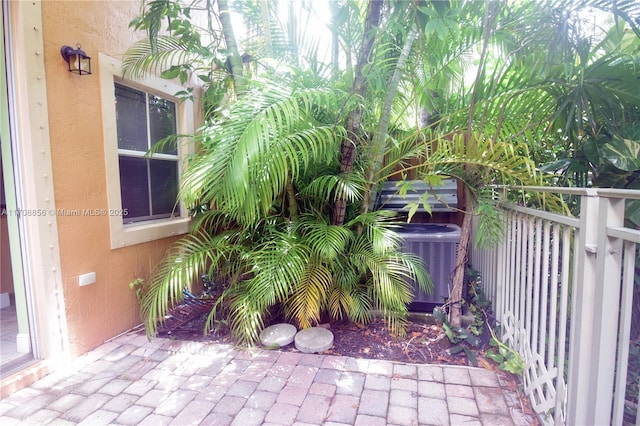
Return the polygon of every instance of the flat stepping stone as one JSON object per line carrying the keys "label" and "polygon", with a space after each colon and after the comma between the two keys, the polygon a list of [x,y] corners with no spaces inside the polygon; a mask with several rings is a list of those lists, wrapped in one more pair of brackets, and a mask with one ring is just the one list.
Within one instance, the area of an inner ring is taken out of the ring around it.
{"label": "flat stepping stone", "polygon": [[299,331],[295,336],[295,346],[298,351],[305,353],[319,353],[328,350],[333,345],[334,339],[333,333],[325,328],[319,327],[311,327]]}
{"label": "flat stepping stone", "polygon": [[292,343],[297,332],[297,328],[291,324],[283,323],[279,323],[270,326],[262,330],[260,334],[260,339],[263,345],[267,347],[282,347]]}

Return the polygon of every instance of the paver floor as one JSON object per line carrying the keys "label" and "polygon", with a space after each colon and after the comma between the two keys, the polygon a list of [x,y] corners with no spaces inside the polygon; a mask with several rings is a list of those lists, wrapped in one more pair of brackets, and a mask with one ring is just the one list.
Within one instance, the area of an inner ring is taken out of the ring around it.
{"label": "paver floor", "polygon": [[436,365],[419,365],[324,355],[261,350],[247,351],[216,343],[177,341],[159,338],[149,342],[145,336],[133,333],[116,338],[74,361],[67,369],[46,376],[32,385],[0,400],[0,424],[95,425],[107,424],[134,425],[390,425],[531,425],[536,419],[523,413],[516,394],[502,385],[500,374],[484,369]]}

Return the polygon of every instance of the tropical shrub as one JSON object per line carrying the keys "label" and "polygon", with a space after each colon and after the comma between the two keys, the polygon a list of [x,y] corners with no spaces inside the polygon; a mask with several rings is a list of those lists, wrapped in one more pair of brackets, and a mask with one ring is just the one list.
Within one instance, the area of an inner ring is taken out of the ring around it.
{"label": "tropical shrub", "polygon": [[[147,31],[149,38],[136,43],[126,56],[125,65],[131,73],[153,70],[184,83],[196,79],[202,81],[205,125],[193,140],[200,149],[185,168],[179,198],[197,212],[191,233],[178,243],[145,286],[141,307],[150,335],[171,305],[182,299],[181,290],[203,272],[225,276],[231,283],[219,301],[230,309],[232,329],[243,341],[253,342],[266,316],[275,310],[305,327],[319,321],[323,315],[365,319],[370,308],[381,308],[393,328],[401,330],[407,287],[399,278],[414,277],[428,285],[413,257],[399,253],[387,212],[368,213],[376,186],[393,173],[415,172],[416,178],[432,183],[441,175],[454,176],[463,182],[466,200],[452,298],[459,301],[472,215],[481,216],[486,244],[497,240],[500,221],[491,205],[492,184],[545,184],[535,165],[575,157],[586,130],[619,127],[603,126],[638,102],[634,76],[628,74],[637,63],[637,55],[621,62],[618,50],[602,58],[597,55],[610,42],[627,45],[622,25],[606,40],[586,46],[582,41],[566,46],[567,15],[588,4],[608,10],[609,2],[578,0],[561,9],[556,2],[397,1],[351,0],[330,2],[331,64],[318,61],[318,44],[304,42],[304,29],[291,2],[240,2],[251,38],[244,46],[235,39],[227,0],[183,3],[170,0],[144,0],[141,17],[131,22],[134,28]],[[196,28],[190,15],[200,8],[206,12],[206,28]],[[288,7],[287,28],[280,28],[281,7]],[[298,10],[313,10],[306,2]],[[189,88],[181,96],[195,96]],[[459,313],[450,320],[458,326]]]}
{"label": "tropical shrub", "polygon": [[253,344],[268,315],[278,314],[302,327],[309,327],[327,318],[367,322],[373,309],[382,312],[392,330],[402,334],[406,311],[412,292],[409,282],[415,281],[426,291],[430,291],[430,282],[422,264],[413,254],[400,253],[400,241],[393,229],[393,213],[382,211],[361,214],[354,208],[343,225],[332,225],[328,219],[332,198],[338,194],[357,204],[364,184],[360,175],[352,174],[348,179],[329,172],[335,170],[339,142],[344,133],[337,113],[349,103],[341,91],[315,87],[300,87],[283,75],[275,79],[253,81],[253,88],[231,106],[227,117],[205,127],[196,138],[200,150],[190,161],[183,175],[179,198],[189,206],[200,206],[190,233],[176,244],[144,287],[141,308],[148,334],[156,334],[158,324],[173,305],[182,300],[182,290],[203,273],[223,277],[230,282],[209,316],[209,325],[223,306],[228,314],[230,327],[240,341]]}

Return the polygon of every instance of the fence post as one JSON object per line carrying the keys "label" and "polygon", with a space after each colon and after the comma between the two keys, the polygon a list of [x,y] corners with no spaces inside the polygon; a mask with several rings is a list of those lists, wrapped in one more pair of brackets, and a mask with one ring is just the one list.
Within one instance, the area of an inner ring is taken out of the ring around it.
{"label": "fence post", "polygon": [[590,403],[592,390],[593,344],[593,328],[594,324],[593,309],[597,278],[596,252],[599,209],[597,191],[588,188],[586,192],[581,198],[580,215],[580,223],[578,233],[578,240],[574,247],[575,253],[573,290],[569,356],[568,366],[566,423],[571,425],[592,424],[594,417],[594,408]]}
{"label": "fence post", "polygon": [[594,302],[594,330],[593,365],[598,367],[593,369],[592,393],[590,403],[595,410],[592,424],[609,424],[611,420],[617,348],[619,310],[620,306],[620,288],[622,265],[622,240],[607,236],[607,226],[624,226],[624,213],[625,199],[600,197],[599,220],[597,248],[597,283]]}

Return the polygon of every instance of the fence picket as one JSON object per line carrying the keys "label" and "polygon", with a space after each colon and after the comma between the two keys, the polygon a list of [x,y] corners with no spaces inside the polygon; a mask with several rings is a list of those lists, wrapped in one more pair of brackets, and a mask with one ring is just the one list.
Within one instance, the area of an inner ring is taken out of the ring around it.
{"label": "fence picket", "polygon": [[640,424],[640,413],[635,402],[626,404],[636,410],[633,418],[625,417],[625,398],[632,312],[634,290],[635,261],[640,239],[640,231],[623,227],[625,199],[640,200],[640,190],[566,189],[531,187],[524,190],[565,193],[581,197],[579,221],[571,217],[519,206],[503,205],[506,232],[501,246],[488,250],[471,250],[472,267],[480,271],[486,294],[493,302],[496,317],[502,328],[502,339],[522,356],[526,363],[523,379],[525,390],[543,423],[552,424]]}

